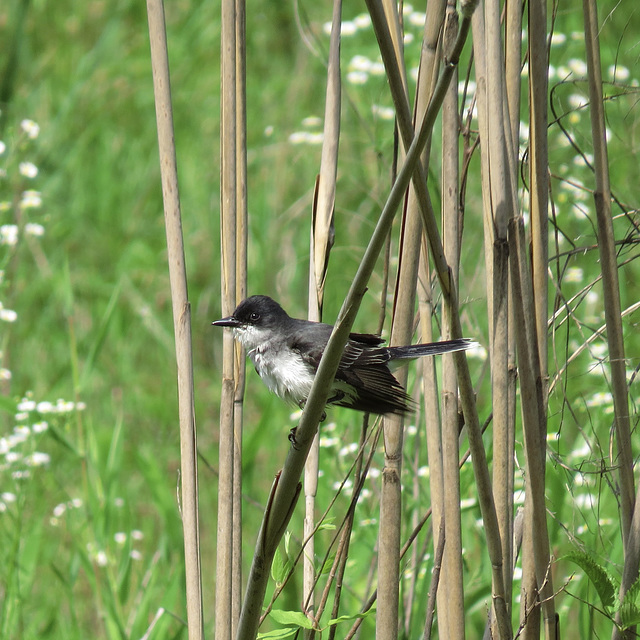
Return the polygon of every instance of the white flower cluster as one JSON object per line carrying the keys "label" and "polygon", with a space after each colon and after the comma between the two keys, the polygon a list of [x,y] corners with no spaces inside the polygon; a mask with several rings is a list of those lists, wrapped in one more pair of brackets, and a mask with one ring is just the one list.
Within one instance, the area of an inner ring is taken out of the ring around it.
{"label": "white flower cluster", "polygon": [[[17,405],[14,417],[16,424],[10,434],[0,436],[0,471],[9,471],[14,480],[22,479],[30,477],[32,468],[47,466],[50,462],[50,455],[40,451],[36,448],[39,443],[37,437],[49,430],[49,423],[43,416],[65,415],[75,411],[79,411],[85,408],[84,403],[76,403],[59,399],[54,403],[46,401],[37,402],[29,392]],[[0,502],[0,513],[7,510],[8,501],[1,497]]]}
{"label": "white flower cluster", "polygon": [[[19,211],[14,213],[11,219],[17,219],[17,213],[23,214],[29,210],[42,208],[42,198],[40,192],[31,188],[22,190],[18,195],[13,192],[5,193],[5,189],[9,188],[9,182],[2,179],[7,177],[7,165],[15,166],[7,161],[3,162],[8,147],[4,141],[0,140],[0,215],[17,207]],[[15,246],[18,242],[20,232],[28,236],[37,237],[43,236],[45,230],[42,224],[30,221],[26,222],[22,231],[14,222],[4,222],[0,217],[0,245]],[[9,150],[16,148],[21,154],[23,149],[29,148],[23,143],[37,139],[41,130],[37,123],[29,119],[23,119],[20,124],[16,143],[11,145]],[[20,159],[17,165],[18,173],[24,180],[14,181],[10,184],[24,185],[25,181],[35,180],[39,173],[38,165],[27,159]]]}

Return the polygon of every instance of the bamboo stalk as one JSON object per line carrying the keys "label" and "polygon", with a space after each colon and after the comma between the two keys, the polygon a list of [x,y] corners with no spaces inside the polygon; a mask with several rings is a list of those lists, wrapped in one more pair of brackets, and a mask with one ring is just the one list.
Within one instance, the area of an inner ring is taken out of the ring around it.
{"label": "bamboo stalk", "polygon": [[[384,462],[381,491],[378,539],[378,607],[376,621],[376,638],[392,640],[397,637],[399,628],[399,569],[402,519],[401,476],[403,434],[403,419],[398,416],[385,416],[383,420]],[[411,338],[419,251],[419,236],[402,235],[400,249],[400,263],[394,298],[394,310],[392,321],[390,344],[407,344]],[[396,4],[393,0],[383,0],[382,5],[387,29],[390,36],[390,44],[398,72],[396,79],[407,107],[402,116],[406,117],[408,112],[408,99],[406,73],[404,62],[402,39],[402,30]],[[401,385],[406,386],[407,370],[397,371],[397,378]],[[406,143],[402,150],[406,153]],[[405,208],[405,216],[409,215]]]}
{"label": "bamboo stalk", "polygon": [[[333,218],[334,214],[340,127],[341,100],[340,57],[340,35],[342,7],[342,0],[335,0],[333,8],[325,106],[324,130],[321,163],[312,214],[310,254],[309,291],[308,319],[315,321],[321,321],[326,276],[330,251],[333,244]],[[307,541],[303,564],[303,598],[307,615],[313,620],[315,613],[313,591],[315,583],[315,553],[313,533],[315,525],[315,501],[319,464],[319,441],[317,433],[313,441],[305,468],[304,484],[305,500],[304,537]],[[312,637],[314,632],[310,629],[305,636]]]}
{"label": "bamboo stalk", "polygon": [[[611,387],[613,398],[618,460],[612,461],[619,471],[619,483],[622,535],[624,547],[624,565],[620,593],[620,600],[637,578],[640,561],[640,517],[638,513],[638,500],[635,493],[633,470],[634,459],[631,438],[625,358],[617,261],[611,211],[611,192],[609,175],[598,29],[597,6],[592,0],[583,0],[583,5],[589,86],[591,126],[594,151],[595,183],[594,197],[598,236],[598,246],[602,273],[605,320],[611,371]],[[614,627],[612,639],[635,637],[635,626],[623,632]]]}
{"label": "bamboo stalk", "polygon": [[[433,547],[440,550],[440,558],[444,550],[444,488],[442,468],[442,449],[440,416],[438,409],[438,395],[434,358],[422,359],[421,368],[425,411],[424,416],[429,473],[431,507],[433,511],[432,530]],[[438,45],[445,14],[446,0],[435,0],[427,4],[416,95],[416,108],[417,120],[425,113],[437,79],[439,64]],[[418,267],[418,302],[421,340],[425,342],[433,341],[432,321],[433,309],[431,302],[430,278],[427,241],[420,227],[420,233],[417,229],[408,231],[408,235],[420,235],[420,259]],[[434,572],[432,583],[438,609],[438,628],[440,637],[449,637],[447,622],[448,612],[448,602],[446,596],[447,574],[440,574],[438,581]],[[409,211],[414,210],[419,215],[418,205],[410,200]],[[411,189],[409,198],[416,199],[415,187]],[[425,154],[425,163],[429,154],[429,146]],[[422,220],[416,221],[422,226]],[[423,86],[428,83],[428,90]]]}
{"label": "bamboo stalk", "polygon": [[[247,298],[248,207],[247,200],[247,125],[246,102],[246,11],[245,0],[235,0],[236,4],[236,193],[236,301]],[[231,606],[231,636],[235,637],[241,605],[242,585],[242,443],[244,396],[246,374],[245,361],[245,349],[236,341],[235,348],[234,377],[235,383],[233,424],[234,428],[233,481],[233,498],[232,583]]]}
{"label": "bamboo stalk", "polygon": [[[531,606],[532,598],[540,598],[544,615],[544,625],[547,638],[555,638],[557,622],[553,598],[553,586],[549,572],[550,554],[546,515],[544,472],[546,448],[546,409],[543,405],[537,342],[534,321],[534,297],[524,234],[524,225],[521,216],[510,220],[509,238],[510,246],[510,273],[513,284],[513,300],[516,319],[515,330],[518,354],[527,475],[527,489],[529,501],[525,506],[525,534],[527,526],[531,533],[531,546],[535,568],[535,579],[538,593],[524,593],[523,597]],[[529,520],[526,516],[528,507],[530,511]]]}
{"label": "bamboo stalk", "polygon": [[[234,559],[234,541],[239,540],[234,533],[234,492],[235,452],[241,448],[236,442],[236,428],[234,424],[236,387],[235,374],[238,368],[232,331],[225,330],[223,336],[222,385],[220,407],[218,508],[216,550],[216,573],[215,634],[216,640],[231,640],[233,627]],[[221,4],[221,201],[220,206],[221,242],[221,288],[222,316],[230,315],[236,306],[237,284],[236,270],[238,177],[237,170],[237,78],[236,9],[235,2],[228,1]]]}
{"label": "bamboo stalk", "polygon": [[[462,533],[460,505],[459,442],[459,421],[457,379],[455,364],[451,354],[444,354],[442,360],[442,435],[444,495],[444,529],[446,533],[443,560],[443,572],[446,576],[443,592],[447,602],[447,637],[465,638],[464,582],[462,560]],[[457,72],[455,71],[443,104],[442,119],[442,224],[445,255],[451,270],[451,278],[457,290],[458,284],[460,251],[459,168],[459,134]],[[458,30],[458,22],[454,4],[448,1],[443,36],[443,50],[445,60],[450,55]],[[451,339],[449,314],[454,312],[454,306],[446,305],[443,309],[444,339]]]}
{"label": "bamboo stalk", "polygon": [[171,98],[170,81],[164,12],[162,0],[148,0],[147,5],[157,125],[167,244],[177,363],[181,461],[181,512],[184,536],[188,634],[190,640],[199,640],[204,637],[198,516],[197,451],[193,391],[193,369],[191,339],[191,321],[184,256]]}
{"label": "bamboo stalk", "polygon": [[[516,147],[512,137],[519,125],[517,114],[511,114],[508,107],[512,103],[519,104],[519,98],[508,100],[506,86],[503,80],[505,64],[502,52],[499,6],[494,1],[485,5],[485,21],[479,11],[474,16],[474,49],[478,87],[478,109],[481,145],[486,268],[492,390],[493,428],[493,486],[500,531],[506,604],[509,611],[511,602],[513,498],[514,421],[515,387],[509,362],[511,353],[507,231],[507,221],[513,214],[515,207],[515,186],[517,182]],[[507,77],[512,83],[511,94],[519,93],[520,56],[518,46],[514,55],[517,59],[507,63]]]}
{"label": "bamboo stalk", "polygon": [[[431,493],[431,499],[435,523],[441,523],[443,515],[442,451],[434,358],[421,361],[424,401],[424,405],[430,409],[424,412],[427,450],[430,473],[429,478]],[[415,101],[416,120],[420,119],[425,113],[437,79],[439,65],[438,52],[438,45],[445,13],[446,0],[437,0],[427,5]],[[430,303],[431,293],[427,288],[430,283],[427,245],[424,237],[415,188],[413,185],[409,192],[408,210],[405,236],[420,238],[420,247],[418,269],[418,285],[420,332],[422,341],[429,342],[433,340],[433,333],[431,328],[432,308]],[[435,589],[434,593],[438,601],[439,627],[442,636],[446,638],[447,599],[441,595],[445,589]],[[437,525],[432,528],[434,549],[444,545],[444,528]],[[426,165],[430,152],[429,143],[422,158]]]}

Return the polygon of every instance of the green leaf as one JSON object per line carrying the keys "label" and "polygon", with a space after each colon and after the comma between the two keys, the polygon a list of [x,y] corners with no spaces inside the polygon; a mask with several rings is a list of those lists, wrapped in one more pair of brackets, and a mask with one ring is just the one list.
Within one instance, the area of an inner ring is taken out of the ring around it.
{"label": "green leaf", "polygon": [[320,570],[321,575],[325,575],[330,572],[331,568],[333,565],[336,555],[335,553],[331,553],[326,559],[322,566]]}
{"label": "green leaf", "polygon": [[305,614],[299,611],[290,611],[273,609],[268,615],[276,622],[286,625],[293,625],[300,628],[309,629],[313,629],[313,623]]}
{"label": "green leaf", "polygon": [[599,596],[603,606],[606,610],[610,610],[614,609],[616,602],[615,596],[617,589],[614,579],[604,567],[599,564],[591,555],[585,552],[576,550],[567,554],[563,558],[571,561],[580,566],[590,581],[594,586]]}
{"label": "green leaf", "polygon": [[275,640],[280,640],[286,638],[291,637],[298,633],[298,627],[289,627],[287,628],[278,629],[263,633],[259,633],[257,636],[258,639]]}
{"label": "green leaf", "polygon": [[359,613],[351,615],[344,615],[334,619],[329,620],[329,626],[337,624],[343,622],[352,621],[358,619],[364,619],[376,612],[376,607],[375,605],[363,613]]}
{"label": "green leaf", "polygon": [[639,604],[640,588],[640,576],[626,592],[620,605],[619,616],[620,614],[620,628],[625,629],[640,624],[640,608]]}
{"label": "green leaf", "polygon": [[277,548],[274,557],[271,568],[271,576],[277,585],[281,585],[285,580],[289,573],[290,569],[290,561],[284,557],[279,548]]}
{"label": "green leaf", "polygon": [[335,521],[335,517],[328,517],[319,525],[318,530],[325,530],[332,531],[336,529]]}

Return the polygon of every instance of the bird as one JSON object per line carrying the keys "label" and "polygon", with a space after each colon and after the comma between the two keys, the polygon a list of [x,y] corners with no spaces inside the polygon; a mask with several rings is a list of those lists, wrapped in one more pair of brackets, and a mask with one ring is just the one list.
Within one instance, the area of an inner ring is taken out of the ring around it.
{"label": "bird", "polygon": [[[232,328],[236,339],[243,345],[257,372],[269,390],[287,402],[303,408],[308,397],[323,353],[333,329],[333,325],[290,317],[278,302],[265,295],[253,295],[243,300],[230,316],[212,322],[212,326]],[[416,358],[469,349],[478,345],[472,340],[467,338],[404,346],[383,346],[384,339],[377,335],[362,333],[351,333],[343,352],[326,405],[336,405],[368,413],[381,415],[390,414],[405,416],[413,411],[415,403],[394,376],[392,370]]]}

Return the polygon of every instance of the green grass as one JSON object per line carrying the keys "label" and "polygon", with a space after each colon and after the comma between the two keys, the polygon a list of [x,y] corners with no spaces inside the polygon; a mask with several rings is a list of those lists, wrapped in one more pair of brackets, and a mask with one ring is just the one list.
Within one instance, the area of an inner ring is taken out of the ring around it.
{"label": "green grass", "polygon": [[[43,224],[46,235],[0,248],[3,276],[0,301],[18,313],[17,322],[0,324],[3,364],[13,376],[2,384],[0,437],[13,433],[17,401],[30,391],[35,402],[63,399],[85,403],[86,409],[57,414],[28,413],[21,425],[49,421],[49,428],[14,447],[20,461],[0,460],[0,540],[0,638],[140,638],[161,607],[176,615],[162,614],[150,638],[186,638],[181,526],[176,498],[179,449],[173,337],[145,8],[143,2],[33,2],[28,5],[9,101],[1,106],[0,137],[8,146],[0,161],[9,177],[0,181],[0,201],[10,201],[28,187],[42,192],[43,207],[27,211],[27,220]],[[293,315],[305,314],[310,203],[321,146],[289,143],[292,132],[319,130],[302,122],[309,116],[321,116],[324,103],[324,66],[303,44],[289,4],[263,3],[248,14],[249,290],[276,296]],[[221,335],[208,325],[219,316],[219,7],[176,2],[167,8],[178,161],[193,325],[199,450],[216,468]],[[608,390],[606,374],[591,371],[597,354],[585,352],[568,368],[550,401],[549,433],[558,433],[547,468],[553,554],[560,557],[575,545],[588,549],[617,572],[622,558],[617,509],[609,467],[610,403],[599,404],[593,396]],[[372,76],[364,86],[346,83],[336,213],[336,241],[329,269],[325,318],[334,319],[389,188],[393,122],[372,115],[372,105],[390,106],[384,78]],[[600,8],[604,67],[617,63],[632,70],[626,88],[608,87],[611,166],[615,195],[631,210],[639,203],[637,87],[632,87],[638,16],[627,17],[610,2]],[[291,412],[249,370],[244,451],[245,559],[249,561],[268,488],[286,453]],[[591,199],[566,188],[565,177],[592,187],[591,174],[553,124],[550,130],[552,185],[562,252],[595,244],[594,227],[577,208],[590,208]],[[478,166],[469,187],[465,224],[466,253],[463,268],[464,332],[486,344]],[[471,501],[464,514],[470,638],[482,632],[491,572],[483,549],[478,506]],[[369,552],[376,542],[377,483],[371,479],[361,501],[343,612],[355,614],[366,591]],[[346,411],[334,410],[340,442],[322,449],[318,505],[328,504],[354,456],[339,449],[357,440],[359,417]],[[216,475],[201,464],[200,491],[206,625],[211,628],[215,585]],[[607,636],[608,620],[585,605],[599,602],[584,576],[567,587],[577,598],[560,595],[557,608],[567,623],[566,637]],[[555,352],[561,363],[604,320],[599,283],[576,310],[577,318],[557,328]],[[566,300],[595,278],[599,270],[597,251],[575,253],[551,265]],[[556,69],[584,56],[581,42],[570,35],[582,29],[579,11],[559,14],[557,28],[568,40],[550,50]],[[344,68],[356,54],[378,59],[371,29],[343,39]],[[382,273],[374,274],[356,330],[374,331]],[[561,118],[575,142],[589,154],[588,115],[583,109]],[[586,85],[574,76],[557,87],[552,97],[559,115],[574,108],[570,96],[586,92]],[[635,260],[620,270],[623,309],[637,301],[640,267]],[[303,7],[323,51],[328,44],[320,26],[331,16],[327,2]],[[638,367],[637,311],[625,321],[630,369]],[[20,1],[13,0],[0,21],[2,42],[13,40]],[[429,504],[426,480],[407,504],[407,531],[414,508],[421,514]],[[38,139],[26,141],[18,125],[23,118],[33,118],[41,127]],[[481,420],[491,411],[487,375],[478,385]],[[40,172],[32,181],[17,174],[17,161],[34,161]],[[462,467],[463,498],[476,497],[470,465]],[[425,599],[415,605],[409,637],[418,637]],[[432,560],[428,557],[418,578],[419,591],[426,594]],[[27,466],[25,461],[36,451],[50,455],[48,464]],[[280,608],[299,607],[298,594],[290,587]],[[556,589],[576,566],[558,563]],[[630,232],[629,218],[615,220],[618,239]],[[408,60],[417,56],[419,27],[411,27],[417,41],[407,44]],[[331,515],[340,520],[348,501],[341,496]],[[413,459],[406,459],[403,476],[411,487]],[[621,248],[621,261],[638,254],[634,246]],[[290,528],[298,536],[302,515],[297,511]],[[484,363],[475,361],[471,369],[480,382]],[[6,73],[8,50],[0,53],[0,73]],[[580,267],[569,283],[564,267]],[[13,222],[13,212],[2,211],[2,224]],[[331,534],[324,531],[318,545],[321,550]],[[422,549],[429,536],[423,532],[416,543]],[[595,495],[595,507],[583,500],[588,493]],[[433,161],[433,184],[440,170]],[[416,467],[427,465],[422,452]]]}

